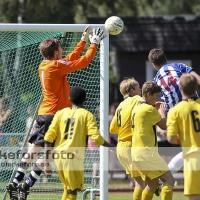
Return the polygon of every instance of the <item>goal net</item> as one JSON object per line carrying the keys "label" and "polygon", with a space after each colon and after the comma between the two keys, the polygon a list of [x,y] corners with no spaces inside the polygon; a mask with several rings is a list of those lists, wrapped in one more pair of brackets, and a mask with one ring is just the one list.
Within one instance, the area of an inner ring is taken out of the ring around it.
{"label": "goal net", "polygon": [[[78,25],[28,24],[0,24],[0,115],[1,119],[0,124],[0,199],[10,199],[4,187],[13,179],[14,175],[22,156],[22,149],[28,145],[27,140],[32,131],[34,120],[37,114],[37,110],[40,104],[42,97],[38,73],[38,67],[43,58],[40,53],[38,47],[41,41],[48,38],[57,38],[61,40],[63,49],[63,57],[72,51],[75,46],[80,40],[82,32],[87,25]],[[68,79],[71,87],[76,86],[81,86],[87,91],[87,101],[84,107],[89,110],[95,115],[100,127],[100,131],[106,140],[108,136],[108,50],[108,37],[102,41],[95,57],[90,64],[88,68],[68,74]],[[100,188],[100,199],[108,199],[107,194],[108,187],[107,182],[108,177],[107,168],[108,153],[106,148],[101,147],[94,151],[87,149],[84,164],[84,188],[90,193],[90,188],[94,188],[94,182],[95,178],[93,173],[94,163],[98,164],[100,174],[95,175],[102,178],[97,182],[96,188]],[[43,173],[31,189],[28,199],[49,199],[47,200],[61,199],[63,190],[63,186],[60,181],[54,163],[52,177],[48,177]],[[92,25],[92,28],[104,28],[104,25]],[[83,192],[78,192],[78,199],[83,199]],[[89,200],[91,195],[87,196],[85,192],[84,196]],[[32,167],[30,167],[26,174],[28,175]],[[83,54],[84,54],[89,44],[88,43]]]}

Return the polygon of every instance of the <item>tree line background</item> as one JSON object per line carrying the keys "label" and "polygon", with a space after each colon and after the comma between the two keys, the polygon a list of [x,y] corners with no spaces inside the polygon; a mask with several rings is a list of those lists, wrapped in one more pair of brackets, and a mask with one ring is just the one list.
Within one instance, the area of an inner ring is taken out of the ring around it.
{"label": "tree line background", "polygon": [[[108,17],[114,15],[122,17],[132,17],[164,15],[187,14],[200,14],[200,0],[125,0],[53,0],[0,0],[0,23],[29,23],[64,24],[82,24],[88,23],[87,19],[91,17]],[[32,88],[28,93],[24,91],[24,86],[21,83],[29,82],[39,84],[38,76],[34,77],[27,75],[34,70],[38,70],[32,66],[24,66],[21,62],[20,56],[23,56],[23,51],[19,49],[11,51],[0,52],[0,57],[5,58],[10,53],[13,60],[8,60],[2,59],[2,63],[0,63],[0,98],[4,93],[7,94],[10,100],[10,106],[17,102],[19,106],[13,110],[13,117],[19,121],[11,127],[13,131],[20,132],[24,132],[24,124],[26,117],[26,109],[29,104],[35,102],[34,97],[35,99],[34,93],[32,85],[26,87]],[[118,81],[118,77],[112,68],[113,63],[110,63],[109,66],[109,73],[110,83],[115,83]],[[21,85],[23,86],[15,90],[8,91],[5,89],[16,85]],[[18,76],[24,68],[26,67],[26,75],[22,76]],[[7,70],[12,68],[16,65],[16,70]],[[15,63],[16,57],[18,57],[19,63]],[[22,109],[23,113],[18,117]],[[112,54],[111,57],[110,62],[112,61]],[[31,78],[31,80],[25,80]],[[9,81],[9,84],[5,81]]]}
{"label": "tree line background", "polygon": [[64,24],[83,23],[87,23],[87,18],[92,17],[108,17],[114,15],[121,16],[148,16],[163,15],[186,14],[200,14],[200,0],[133,0],[69,0],[58,0],[54,1],[44,0],[0,0],[0,22],[3,23],[59,23]]}

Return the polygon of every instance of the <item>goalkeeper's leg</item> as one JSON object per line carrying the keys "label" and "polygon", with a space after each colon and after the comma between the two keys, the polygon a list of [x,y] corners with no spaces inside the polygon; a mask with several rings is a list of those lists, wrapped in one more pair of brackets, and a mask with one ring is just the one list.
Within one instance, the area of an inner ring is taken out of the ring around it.
{"label": "goalkeeper's leg", "polygon": [[[40,151],[41,151],[42,147],[34,144],[32,144],[28,151],[24,156],[21,161],[14,177],[13,181],[6,186],[6,188],[10,196],[10,199],[18,199],[18,189],[19,190],[26,190],[25,188],[21,188],[24,187],[24,183],[22,186],[21,184],[19,188],[17,188],[17,187],[23,179],[28,168],[30,163],[34,160]],[[28,195],[28,189],[24,196],[26,200],[26,196]],[[19,191],[21,193],[19,194],[23,193],[23,191]]]}
{"label": "goalkeeper's leg", "polygon": [[[36,162],[34,166],[27,179],[25,180],[24,185],[25,189],[28,191],[30,187],[32,187],[40,176],[42,172],[44,169],[44,165],[45,159],[44,161],[44,156],[43,156],[39,158]],[[54,159],[51,157],[49,157],[49,162],[50,162]]]}
{"label": "goalkeeper's leg", "polygon": [[42,147],[34,144],[33,143],[26,154],[25,154],[20,163],[14,178],[13,180],[13,184],[16,186],[22,181],[29,166],[36,157],[40,151],[41,151]]}

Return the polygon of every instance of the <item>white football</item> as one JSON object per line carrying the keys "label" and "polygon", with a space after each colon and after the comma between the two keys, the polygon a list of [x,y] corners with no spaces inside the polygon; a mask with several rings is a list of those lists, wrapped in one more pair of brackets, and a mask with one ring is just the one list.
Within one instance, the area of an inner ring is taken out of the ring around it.
{"label": "white football", "polygon": [[117,16],[112,16],[108,18],[105,22],[105,28],[108,33],[112,35],[117,35],[122,32],[123,28],[124,28],[124,24],[121,18]]}

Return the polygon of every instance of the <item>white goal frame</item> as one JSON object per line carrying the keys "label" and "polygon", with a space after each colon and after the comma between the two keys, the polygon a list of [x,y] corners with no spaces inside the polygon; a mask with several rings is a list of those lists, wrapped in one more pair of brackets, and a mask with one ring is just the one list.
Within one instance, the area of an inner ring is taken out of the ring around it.
{"label": "white goal frame", "polygon": [[[109,93],[109,34],[105,30],[104,24],[91,24],[91,28],[100,28],[104,30],[107,37],[101,41],[100,50],[100,131],[103,137],[108,141],[108,127]],[[3,31],[31,31],[40,31],[40,32],[44,31],[67,32],[65,31],[72,32],[83,32],[84,30],[89,24],[12,24],[0,23],[0,30]],[[100,147],[100,164],[99,168],[100,172],[100,200],[108,199],[108,149],[104,147]]]}

